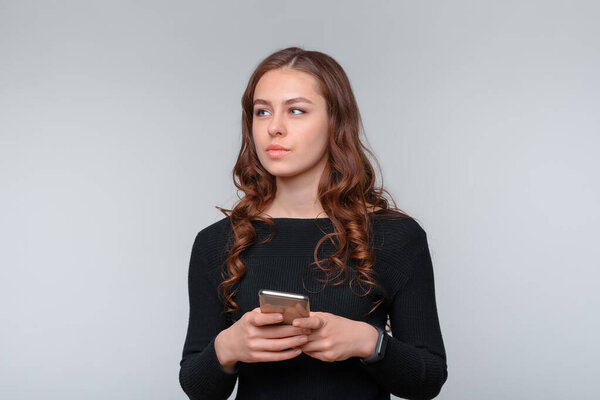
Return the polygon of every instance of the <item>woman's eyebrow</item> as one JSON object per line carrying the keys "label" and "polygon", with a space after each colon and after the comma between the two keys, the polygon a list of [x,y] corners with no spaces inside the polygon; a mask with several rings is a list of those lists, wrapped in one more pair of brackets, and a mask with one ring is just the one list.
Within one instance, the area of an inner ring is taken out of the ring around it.
{"label": "woman's eyebrow", "polygon": [[[304,97],[295,97],[284,101],[283,104],[286,105],[299,102],[304,102],[312,104],[314,104],[312,101]],[[255,99],[253,103],[253,105],[260,104],[270,105],[272,104],[270,101],[262,99]]]}

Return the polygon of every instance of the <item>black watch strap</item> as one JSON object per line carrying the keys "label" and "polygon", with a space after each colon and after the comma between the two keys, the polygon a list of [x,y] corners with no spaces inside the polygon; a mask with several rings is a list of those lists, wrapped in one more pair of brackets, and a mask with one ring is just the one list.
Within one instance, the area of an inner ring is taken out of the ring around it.
{"label": "black watch strap", "polygon": [[385,351],[389,337],[385,331],[377,326],[371,325],[378,330],[379,334],[374,354],[367,358],[358,358],[364,365],[368,365],[383,359],[384,355],[385,355]]}

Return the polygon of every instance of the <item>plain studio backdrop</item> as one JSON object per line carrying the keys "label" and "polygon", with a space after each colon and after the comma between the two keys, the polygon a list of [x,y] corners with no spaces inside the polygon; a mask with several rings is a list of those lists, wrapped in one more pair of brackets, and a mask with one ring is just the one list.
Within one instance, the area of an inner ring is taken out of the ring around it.
{"label": "plain studio backdrop", "polygon": [[448,359],[449,376],[439,399],[595,399],[600,395],[599,307],[600,139],[600,7],[596,1],[226,1],[0,1],[0,398],[13,400],[46,399],[186,399],[177,379],[188,319],[187,273],[193,240],[200,229],[224,217],[214,206],[231,207],[238,198],[230,176],[240,144],[241,97],[250,74],[261,59],[276,50],[294,45],[331,54],[346,70],[358,101],[368,142],[381,164],[384,180],[401,209],[416,217],[427,233],[434,267],[438,311]]}

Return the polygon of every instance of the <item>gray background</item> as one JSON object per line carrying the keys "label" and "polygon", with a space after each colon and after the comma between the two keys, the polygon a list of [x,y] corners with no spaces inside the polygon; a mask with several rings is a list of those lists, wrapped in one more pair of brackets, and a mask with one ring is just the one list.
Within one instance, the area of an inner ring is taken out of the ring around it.
{"label": "gray background", "polygon": [[0,396],[4,399],[186,399],[177,379],[188,317],[187,270],[192,243],[197,231],[224,216],[213,206],[231,207],[237,198],[230,174],[240,143],[240,99],[250,74],[262,57],[291,44],[323,51],[336,58],[349,74],[360,108],[369,142],[381,164],[385,183],[403,210],[416,217],[427,232],[434,265],[439,315],[448,358],[449,377],[439,399],[593,399],[600,395],[598,289],[600,249],[597,245],[600,218],[599,137],[600,8],[595,1],[351,1],[322,3],[317,1],[153,2],[121,1],[0,1]]}

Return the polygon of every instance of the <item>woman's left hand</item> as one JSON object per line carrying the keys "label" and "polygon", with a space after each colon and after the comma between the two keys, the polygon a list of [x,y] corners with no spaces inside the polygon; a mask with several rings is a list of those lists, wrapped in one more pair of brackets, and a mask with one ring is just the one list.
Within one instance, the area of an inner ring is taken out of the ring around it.
{"label": "woman's left hand", "polygon": [[371,325],[365,322],[348,319],[334,314],[323,312],[310,312],[310,316],[305,318],[296,318],[293,322],[294,326],[311,329],[307,343],[299,347],[303,352],[310,356],[327,362],[342,361],[354,356],[366,358],[374,353],[379,332]]}

